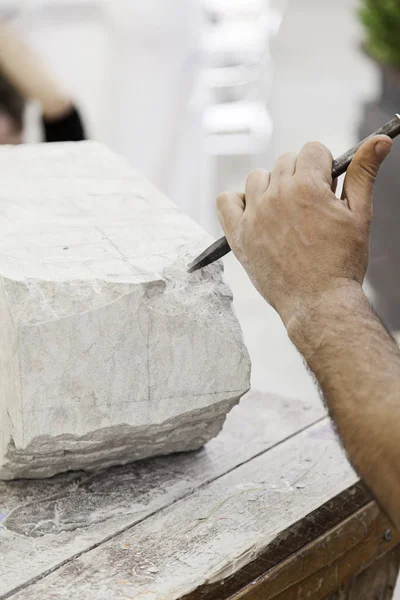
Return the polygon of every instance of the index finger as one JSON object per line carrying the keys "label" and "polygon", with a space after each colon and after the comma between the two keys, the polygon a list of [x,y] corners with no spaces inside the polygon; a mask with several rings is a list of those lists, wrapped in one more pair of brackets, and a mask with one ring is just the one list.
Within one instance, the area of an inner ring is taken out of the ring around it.
{"label": "index finger", "polygon": [[322,144],[318,142],[309,142],[303,146],[297,158],[295,175],[299,174],[306,176],[311,176],[315,179],[320,179],[331,187],[332,185],[332,170],[333,158],[331,152]]}
{"label": "index finger", "polygon": [[244,213],[245,207],[245,197],[243,193],[223,192],[217,198],[217,212],[222,227],[229,242],[231,234],[232,234]]}

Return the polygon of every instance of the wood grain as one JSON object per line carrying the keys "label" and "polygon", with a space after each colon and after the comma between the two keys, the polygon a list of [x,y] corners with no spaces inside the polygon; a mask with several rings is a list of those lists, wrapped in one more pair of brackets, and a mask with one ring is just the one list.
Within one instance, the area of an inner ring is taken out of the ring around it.
{"label": "wood grain", "polygon": [[362,599],[385,600],[391,600],[393,595],[399,571],[400,563],[400,546],[396,546],[392,551],[385,555],[359,574],[355,576],[335,592],[326,597],[325,600],[358,600]]}
{"label": "wood grain", "polygon": [[353,514],[361,507],[366,505],[371,499],[371,494],[360,481],[359,483],[333,498],[301,520],[288,530],[279,534],[260,556],[224,580],[202,586],[186,596],[181,600],[220,600],[224,598],[230,599],[241,590],[248,587],[252,591],[256,582],[272,569],[281,563],[287,561],[293,554],[297,554],[307,545],[318,538]]}
{"label": "wood grain", "polygon": [[310,598],[320,600],[343,585],[350,579],[391,550],[400,542],[400,533],[393,530],[386,516],[382,514],[375,502],[371,501],[368,505],[360,509],[341,523],[317,539],[233,596],[231,600],[296,600],[300,598]]}
{"label": "wood grain", "polygon": [[104,600],[124,598],[139,600],[171,600],[180,598],[208,583],[223,581],[263,554],[275,540],[289,538],[302,521],[359,482],[341,450],[327,418],[198,490],[93,550],[82,555],[16,595],[14,600],[38,600],[74,598]]}
{"label": "wood grain", "polygon": [[229,415],[222,433],[208,444],[204,450],[198,452],[157,458],[107,470],[97,474],[69,473],[48,480],[4,482],[0,484],[0,597],[4,598],[36,579],[134,525],[145,520],[150,516],[258,455],[322,418],[325,414],[322,404],[283,399],[276,396],[252,392],[247,395]]}

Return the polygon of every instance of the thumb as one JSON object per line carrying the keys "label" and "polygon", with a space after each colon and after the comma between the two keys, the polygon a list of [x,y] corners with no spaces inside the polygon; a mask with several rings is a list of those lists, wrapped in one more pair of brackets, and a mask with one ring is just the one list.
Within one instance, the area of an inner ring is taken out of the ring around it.
{"label": "thumb", "polygon": [[372,210],[372,204],[373,188],[380,166],[390,151],[392,144],[392,139],[384,135],[379,135],[366,140],[358,150],[348,168],[344,183],[342,198],[346,200],[350,209],[361,214],[371,214]]}
{"label": "thumb", "polygon": [[244,194],[229,192],[223,192],[216,199],[218,216],[222,227],[229,242],[232,234],[240,220],[244,212],[245,206],[245,198]]}

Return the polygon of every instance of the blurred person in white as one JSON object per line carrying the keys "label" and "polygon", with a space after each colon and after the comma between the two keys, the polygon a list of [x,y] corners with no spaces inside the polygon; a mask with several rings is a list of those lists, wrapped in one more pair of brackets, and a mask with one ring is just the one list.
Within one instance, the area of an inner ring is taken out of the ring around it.
{"label": "blurred person in white", "polygon": [[170,198],[192,216],[196,218],[198,210],[199,192],[204,178],[201,164],[201,127],[202,107],[195,101],[200,64],[202,13],[200,0],[118,0],[118,2],[106,2],[104,6],[111,28],[111,70],[109,84],[111,100],[108,110],[112,115],[111,130],[107,142],[117,151],[126,156],[131,164],[139,170]]}
{"label": "blurred person in white", "polygon": [[80,141],[86,138],[81,117],[78,110],[47,69],[42,60],[11,30],[4,24],[0,22],[0,144],[17,144],[23,141],[23,119],[25,104],[27,100],[36,100],[40,103],[42,115],[43,136],[45,141],[49,142],[64,141]]}
{"label": "blurred person in white", "polygon": [[[32,7],[29,21],[22,21],[19,28],[43,57],[47,57],[57,76],[60,69],[65,68],[69,87],[89,111],[87,124],[96,137],[127,158],[132,166],[140,171],[165,194],[194,218],[199,218],[201,186],[205,182],[202,143],[202,99],[195,94],[199,84],[202,14],[200,0],[120,0],[114,2],[100,1],[96,9],[78,14],[85,20],[79,22],[73,6],[61,12],[57,20],[57,11],[48,14],[46,6],[40,10]],[[0,70],[24,98],[33,97],[40,101],[43,111],[43,127],[45,140],[55,116],[66,114],[72,103],[36,55],[16,38],[10,39],[11,27],[7,32],[4,27],[0,33]],[[18,46],[19,59],[6,74],[5,61],[12,43]],[[79,58],[85,51],[85,39],[81,34],[81,30],[90,32],[87,43],[95,44],[83,61]],[[91,65],[97,75],[92,76]]]}

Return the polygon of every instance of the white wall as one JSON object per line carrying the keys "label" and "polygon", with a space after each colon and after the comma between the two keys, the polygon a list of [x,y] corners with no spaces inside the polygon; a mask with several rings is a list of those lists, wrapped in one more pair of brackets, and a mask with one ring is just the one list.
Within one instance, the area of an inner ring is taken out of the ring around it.
{"label": "white wall", "polygon": [[[134,167],[140,170],[179,205],[193,216],[198,200],[198,178],[201,147],[200,111],[192,101],[198,75],[201,21],[200,10],[197,0],[103,0],[88,2],[32,0],[15,4],[18,8],[16,24],[19,31],[43,57],[81,108],[91,137],[98,139],[125,156]],[[31,140],[37,137],[32,116],[29,120],[29,136]]]}

